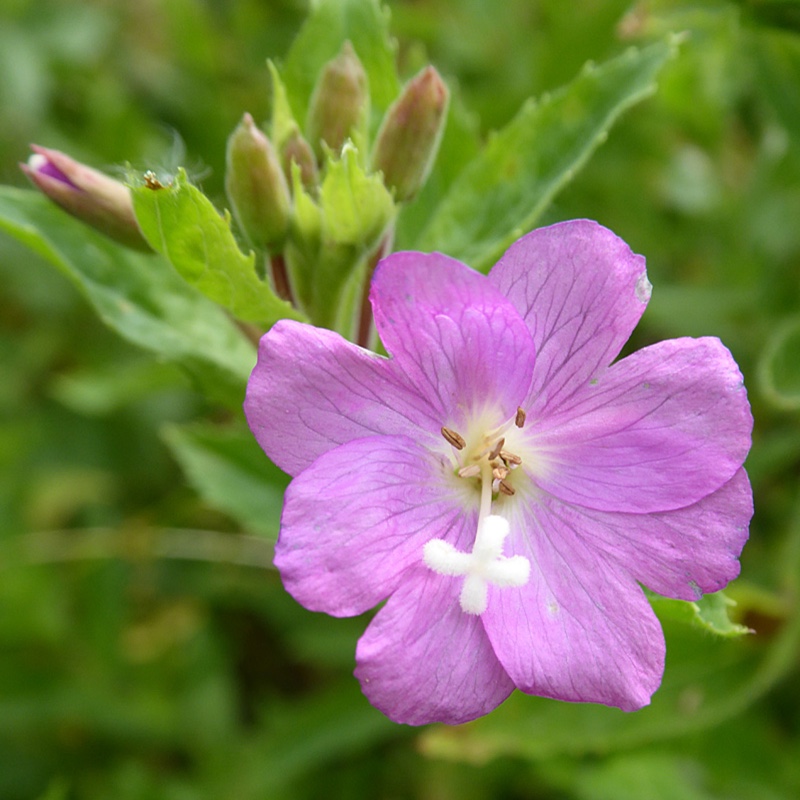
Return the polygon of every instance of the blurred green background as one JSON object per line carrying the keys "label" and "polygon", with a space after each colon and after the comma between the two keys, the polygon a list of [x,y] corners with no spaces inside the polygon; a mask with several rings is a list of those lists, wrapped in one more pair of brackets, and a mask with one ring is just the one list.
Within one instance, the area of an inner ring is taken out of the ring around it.
{"label": "blurred green background", "polygon": [[[743,368],[756,419],[750,469],[757,509],[739,580],[729,588],[737,618],[757,634],[727,641],[686,626],[667,624],[667,676],[651,707],[636,714],[516,696],[489,717],[465,727],[416,730],[392,725],[366,703],[352,675],[354,646],[366,620],[336,620],[304,611],[285,595],[269,563],[280,498],[265,491],[266,518],[243,525],[197,497],[179,466],[181,422],[237,420],[237,413],[214,406],[174,367],[156,362],[106,329],[68,280],[5,236],[0,241],[0,799],[391,798],[526,798],[592,800],[772,800],[800,798],[800,492],[800,3],[788,0],[692,2],[597,0],[389,0],[402,77],[431,60],[449,81],[483,137],[506,123],[525,100],[566,84],[588,59],[598,62],[671,31],[688,33],[677,58],[665,68],[656,94],[626,113],[585,168],[550,206],[545,222],[577,217],[597,218],[646,256],[655,294],[633,344],[674,336],[719,335]],[[270,107],[266,57],[281,59],[302,22],[306,2],[256,0],[0,0],[0,183],[26,185],[17,167],[32,140],[114,173],[132,166],[169,172],[183,164],[221,206],[225,140],[245,110],[264,120]]]}

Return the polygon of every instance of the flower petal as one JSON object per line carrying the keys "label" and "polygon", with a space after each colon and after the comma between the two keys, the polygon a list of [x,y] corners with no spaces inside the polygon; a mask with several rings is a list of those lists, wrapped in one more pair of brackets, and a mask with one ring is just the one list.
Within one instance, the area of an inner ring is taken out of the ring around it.
{"label": "flower petal", "polygon": [[682,509],[649,515],[608,513],[566,505],[559,512],[565,524],[580,532],[637,580],[659,594],[686,600],[697,600],[702,594],[719,591],[739,574],[739,556],[748,537],[748,525],[753,513],[752,493],[746,472],[742,468],[723,487],[697,503]]}
{"label": "flower petal", "polygon": [[489,278],[516,307],[532,332],[537,360],[530,398],[525,407],[534,418],[555,409],[615,359],[645,310],[650,294],[643,257],[632,253],[628,246],[612,232],[595,222],[587,220],[574,220],[535,230],[514,243],[489,273]]}
{"label": "flower petal", "polygon": [[487,278],[454,259],[437,253],[428,255],[414,252],[402,252],[391,255],[379,264],[374,277],[370,294],[377,328],[385,347],[408,377],[410,383],[419,387],[439,413],[442,425],[462,425],[468,413],[487,405],[487,397],[503,419],[513,415],[529,390],[534,358],[534,350],[530,333],[516,309]]}
{"label": "flower petal", "polygon": [[659,687],[663,671],[665,646],[661,627],[636,581],[600,550],[588,545],[583,531],[577,530],[560,514],[561,507],[552,497],[518,498],[509,517],[511,529],[506,548],[508,555],[522,555],[532,563],[529,582],[519,589],[490,587],[488,607],[482,618],[497,657],[518,688],[529,693],[562,700],[601,703],[630,711],[648,704],[652,693]]}
{"label": "flower petal", "polygon": [[540,455],[540,468],[532,467],[537,485],[567,502],[599,510],[641,513],[672,510],[693,504],[720,488],[740,469],[751,444],[752,416],[740,372],[728,350],[715,338],[683,339],[662,342],[637,352],[615,364],[552,417],[532,425],[532,446]]}
{"label": "flower petal", "polygon": [[356,346],[330,331],[287,320],[278,323],[261,339],[258,360],[248,384],[244,408],[249,426],[260,445],[276,464],[291,475],[296,475],[323,453],[351,439],[379,434],[405,434],[422,441],[428,429],[431,442],[441,443],[439,429],[443,423],[433,412],[428,400],[404,379],[398,380],[391,361]]}
{"label": "flower petal", "polygon": [[275,562],[287,590],[305,607],[338,616],[349,616],[362,613],[388,597],[396,589],[405,570],[422,561],[424,544],[432,538],[451,539],[465,527],[477,529],[477,507],[469,512],[445,481],[443,470],[449,467],[411,440],[400,436],[361,438],[326,452],[294,480],[287,489],[280,536],[276,547]]}
{"label": "flower petal", "polygon": [[[400,587],[377,614],[358,643],[355,672],[369,701],[395,722],[417,725],[435,722],[458,724],[472,720],[492,710],[507,698],[514,686],[495,656],[478,616],[464,613],[459,604],[460,581],[437,574],[423,566],[410,569]],[[465,538],[460,547],[469,546]]]}

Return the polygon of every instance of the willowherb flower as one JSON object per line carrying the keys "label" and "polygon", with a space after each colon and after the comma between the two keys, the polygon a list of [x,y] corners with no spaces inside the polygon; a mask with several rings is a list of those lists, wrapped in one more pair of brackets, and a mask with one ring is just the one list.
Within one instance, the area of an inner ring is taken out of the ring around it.
{"label": "willowherb flower", "polygon": [[250,427],[267,454],[294,478],[287,491],[275,561],[288,591],[305,607],[338,616],[358,615],[386,600],[356,647],[357,675],[370,702],[399,723],[464,722],[496,708],[514,688],[552,698],[603,703],[631,711],[646,705],[662,679],[665,649],[661,628],[639,584],[667,596],[689,599],[720,589],[736,575],[752,512],[752,494],[742,465],[750,445],[752,419],[741,375],[728,350],[715,337],[664,341],[615,361],[646,307],[650,293],[644,261],[608,230],[590,221],[573,221],[534,231],[514,244],[486,277],[442,254],[396,253],[379,264],[370,289],[375,321],[389,358],[360,349],[334,333],[285,320],[264,335],[244,406]]}

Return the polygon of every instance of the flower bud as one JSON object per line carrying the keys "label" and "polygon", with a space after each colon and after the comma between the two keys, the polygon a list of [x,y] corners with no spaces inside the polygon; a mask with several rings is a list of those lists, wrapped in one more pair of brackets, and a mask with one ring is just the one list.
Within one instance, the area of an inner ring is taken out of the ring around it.
{"label": "flower bud", "polygon": [[242,230],[252,243],[263,246],[272,251],[280,249],[287,233],[290,215],[290,198],[288,185],[273,145],[267,137],[255,124],[251,115],[246,113],[239,125],[228,139],[227,150],[226,191],[234,214]]}
{"label": "flower bud", "polygon": [[365,135],[368,115],[369,97],[367,75],[350,42],[346,41],[338,55],[326,64],[319,76],[310,101],[307,123],[308,138],[321,164],[324,158],[323,141],[334,154],[339,154],[345,141],[351,137],[358,145]]}
{"label": "flower bud", "polygon": [[407,84],[397,99],[387,111],[378,134],[372,160],[373,169],[383,172],[385,184],[394,190],[397,202],[411,199],[425,183],[437,153],[445,125],[450,92],[436,70],[430,66],[424,69]]}
{"label": "flower bud", "polygon": [[130,191],[124,184],[98,171],[80,163],[61,152],[31,144],[33,152],[27,164],[20,164],[21,168],[38,189],[63,209],[75,217],[118,242],[132,248],[147,251],[151,250],[139,228],[134,212]]}
{"label": "flower bud", "polygon": [[281,155],[284,172],[288,182],[292,184],[291,169],[292,163],[296,163],[300,170],[301,183],[306,190],[315,194],[317,190],[319,178],[317,163],[313,152],[309,144],[296,127],[281,146]]}

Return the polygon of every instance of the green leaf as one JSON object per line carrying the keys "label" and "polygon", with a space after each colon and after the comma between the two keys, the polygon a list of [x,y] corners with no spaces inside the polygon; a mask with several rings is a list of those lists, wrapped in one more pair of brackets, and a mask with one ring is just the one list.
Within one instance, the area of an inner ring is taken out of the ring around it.
{"label": "green leaf", "polygon": [[61,778],[56,778],[50,782],[46,791],[37,800],[68,800],[69,796],[69,785],[65,779]]}
{"label": "green leaf", "polygon": [[190,426],[170,425],[163,430],[163,436],[196,491],[209,505],[226,513],[239,523],[246,531],[263,535],[273,541],[277,539],[284,492],[289,480],[285,474],[270,462],[248,430],[243,427],[220,428],[206,424],[195,424]]}
{"label": "green leaf", "polygon": [[440,250],[479,269],[487,269],[511,243],[532,228],[555,194],[571,179],[597,146],[605,140],[609,128],[624,110],[654,91],[656,75],[677,49],[675,37],[640,50],[634,48],[599,67],[589,63],[571,83],[551,96],[546,95],[539,102],[529,101],[506,127],[491,138],[483,152],[465,168],[435,212],[422,236],[420,247],[427,251]]}
{"label": "green leaf", "polygon": [[337,55],[344,41],[350,40],[368,76],[372,114],[371,130],[375,132],[383,114],[399,92],[400,86],[395,64],[395,49],[388,32],[388,14],[376,0],[319,0],[314,6],[291,48],[282,73],[291,107],[303,122],[315,82],[323,66]]}
{"label": "green leaf", "polygon": [[[227,765],[234,764],[236,798],[293,798],[298,796],[295,782],[304,777],[349,763],[360,764],[354,757],[382,745],[398,736],[398,727],[366,702],[353,678],[348,676],[333,682],[329,679],[319,688],[290,703],[273,703],[264,715],[264,723],[244,742],[234,742],[237,746],[227,750],[215,749],[211,757]],[[216,797],[230,796],[231,780],[227,773],[219,772],[223,777],[219,786],[211,784],[209,796]],[[310,796],[326,796],[325,791],[313,791]],[[345,796],[364,796],[359,793],[352,795],[346,792]]]}
{"label": "green leaf", "polygon": [[255,361],[254,348],[221,310],[188,285],[160,257],[133,252],[116,244],[70,217],[37,192],[0,186],[0,229],[59,269],[83,294],[104,322],[127,340],[187,369],[210,397],[235,405],[240,404],[247,379]]}
{"label": "green leaf", "polygon": [[577,800],[652,800],[714,800],[720,796],[704,788],[703,772],[699,764],[684,756],[654,752],[645,752],[625,755],[595,764],[586,765],[578,770],[571,770],[574,784],[571,788]]}
{"label": "green leaf", "polygon": [[235,317],[268,328],[280,318],[304,319],[292,306],[275,295],[268,283],[257,277],[255,266],[255,254],[243,255],[230,229],[230,218],[221,216],[215,207],[201,191],[190,184],[184,170],[180,170],[171,185],[156,189],[140,186],[132,189],[134,207],[139,225],[151,246],[166,257],[182,277],[213,301],[230,310]]}
{"label": "green leaf", "polygon": [[85,416],[104,415],[135,402],[155,392],[168,391],[183,384],[183,375],[176,366],[158,362],[145,356],[136,360],[123,363],[108,363],[95,367],[76,370],[56,376],[50,385],[50,394],[67,407]]}
{"label": "green leaf", "polygon": [[800,409],[800,335],[800,317],[794,317],[780,326],[774,331],[765,348],[759,367],[759,379],[763,393],[776,407],[786,410],[795,410]]}
{"label": "green leaf", "polygon": [[685,601],[668,598],[647,592],[651,604],[662,620],[669,619],[688,624],[719,636],[730,638],[752,633],[748,627],[732,622],[729,617],[729,609],[737,604],[722,592],[707,594],[695,602]]}

